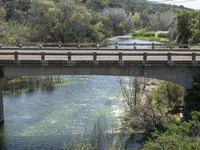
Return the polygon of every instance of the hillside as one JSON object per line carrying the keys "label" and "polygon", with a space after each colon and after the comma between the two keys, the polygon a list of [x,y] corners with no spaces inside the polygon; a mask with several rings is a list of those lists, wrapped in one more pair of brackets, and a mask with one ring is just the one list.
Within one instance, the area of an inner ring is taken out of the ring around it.
{"label": "hillside", "polygon": [[121,35],[129,33],[134,29],[135,30],[147,28],[147,30],[171,30],[175,28],[175,22],[176,12],[183,10],[190,10],[183,7],[174,6],[163,4],[159,4],[143,0],[71,0],[8,0],[0,0],[0,40],[2,42],[37,41],[46,41],[50,42],[57,41],[70,42],[101,41],[108,37],[115,35]]}

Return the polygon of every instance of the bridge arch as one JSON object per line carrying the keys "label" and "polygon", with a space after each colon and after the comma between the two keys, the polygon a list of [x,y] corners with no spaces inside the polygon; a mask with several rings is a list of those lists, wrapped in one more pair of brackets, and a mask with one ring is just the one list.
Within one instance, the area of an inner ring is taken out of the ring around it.
{"label": "bridge arch", "polygon": [[35,66],[29,67],[31,66],[20,66],[16,67],[8,66],[3,68],[4,76],[12,77],[13,76],[44,76],[49,75],[47,76],[58,75],[95,75],[126,76],[140,77],[151,78],[171,82],[182,86],[186,89],[190,89],[192,86],[194,76],[195,77],[200,76],[200,68],[198,67],[182,66],[111,66],[107,65],[103,66],[79,66],[73,65],[75,66],[67,66],[69,67],[63,66]]}

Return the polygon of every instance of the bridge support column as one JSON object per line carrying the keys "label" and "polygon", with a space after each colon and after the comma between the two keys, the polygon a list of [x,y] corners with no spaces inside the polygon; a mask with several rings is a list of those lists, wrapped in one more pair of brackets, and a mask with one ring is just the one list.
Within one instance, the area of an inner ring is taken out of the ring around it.
{"label": "bridge support column", "polygon": [[0,124],[4,122],[4,115],[3,102],[3,96],[2,91],[3,85],[2,81],[3,75],[3,69],[4,68],[0,67]]}

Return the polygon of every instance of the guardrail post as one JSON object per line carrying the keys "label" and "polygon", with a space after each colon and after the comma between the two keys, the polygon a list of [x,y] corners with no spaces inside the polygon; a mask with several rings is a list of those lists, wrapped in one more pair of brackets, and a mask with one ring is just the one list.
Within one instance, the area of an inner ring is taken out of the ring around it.
{"label": "guardrail post", "polygon": [[80,42],[78,42],[78,47],[80,50],[81,47]]}
{"label": "guardrail post", "polygon": [[69,52],[67,53],[68,59],[68,61],[71,61],[71,52]]}
{"label": "guardrail post", "polygon": [[196,55],[197,57],[196,53],[192,53],[192,63],[195,64],[196,62]]}
{"label": "guardrail post", "polygon": [[18,60],[18,52],[16,50],[14,53],[14,59],[17,60]]}
{"label": "guardrail post", "polygon": [[152,48],[154,51],[155,47],[155,43],[152,43]]}
{"label": "guardrail post", "polygon": [[1,43],[0,43],[0,47],[1,49],[3,44]]}
{"label": "guardrail post", "polygon": [[97,53],[95,51],[93,54],[93,61],[96,61],[97,59]]}
{"label": "guardrail post", "polygon": [[115,49],[118,49],[119,44],[117,43],[115,43]]}
{"label": "guardrail post", "polygon": [[172,51],[173,47],[170,43],[169,45],[170,51],[171,49]]}
{"label": "guardrail post", "polygon": [[98,42],[96,45],[97,49],[101,48],[100,47],[100,44]]}
{"label": "guardrail post", "polygon": [[147,53],[145,53],[147,52],[143,53],[143,63],[145,64],[147,60]]}
{"label": "guardrail post", "polygon": [[167,53],[167,58],[168,64],[170,64],[172,60],[172,53]]}
{"label": "guardrail post", "polygon": [[42,48],[42,42],[39,42],[38,44],[39,48]]}
{"label": "guardrail post", "polygon": [[22,48],[23,44],[21,42],[18,44],[19,48]]}
{"label": "guardrail post", "polygon": [[41,60],[45,60],[45,52],[41,52]]}
{"label": "guardrail post", "polygon": [[122,61],[123,60],[123,56],[122,52],[120,52],[118,53],[119,59],[119,61]]}
{"label": "guardrail post", "polygon": [[58,43],[58,47],[61,48],[62,46],[62,42],[60,40]]}
{"label": "guardrail post", "polygon": [[133,44],[135,51],[137,48],[137,44],[135,42],[134,45]]}

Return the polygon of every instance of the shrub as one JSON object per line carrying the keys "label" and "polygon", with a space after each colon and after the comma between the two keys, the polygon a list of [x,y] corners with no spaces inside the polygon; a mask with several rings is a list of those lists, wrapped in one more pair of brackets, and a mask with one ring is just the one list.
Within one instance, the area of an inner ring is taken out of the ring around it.
{"label": "shrub", "polygon": [[190,121],[182,123],[183,124],[174,124],[168,127],[167,131],[163,133],[161,132],[156,131],[152,133],[152,137],[146,142],[143,148],[143,150],[187,150],[200,150],[200,139],[199,141],[200,133],[200,112],[193,112],[192,114],[192,118]]}

